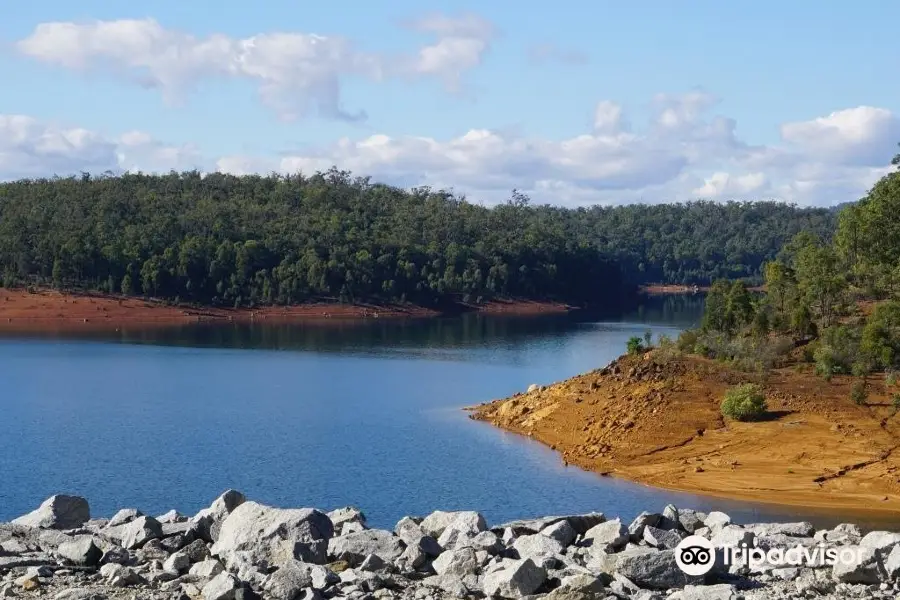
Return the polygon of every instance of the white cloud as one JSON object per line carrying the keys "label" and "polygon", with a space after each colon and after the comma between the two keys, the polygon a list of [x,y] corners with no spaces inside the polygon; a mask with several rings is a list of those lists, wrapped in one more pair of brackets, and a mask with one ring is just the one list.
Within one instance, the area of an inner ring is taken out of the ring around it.
{"label": "white cloud", "polygon": [[596,103],[590,131],[557,141],[476,127],[454,139],[378,134],[359,139],[344,138],[329,146],[285,155],[200,157],[196,147],[166,145],[145,133],[131,132],[112,139],[86,130],[39,123],[25,117],[0,117],[0,178],[114,169],[157,171],[191,168],[239,173],[298,172],[311,173],[334,166],[396,185],[450,187],[474,200],[490,203],[505,200],[513,187],[531,194],[537,202],[572,204],[682,201],[696,199],[779,199],[805,205],[828,205],[860,198],[878,178],[889,172],[894,140],[887,149],[885,131],[896,127],[897,117],[888,110],[863,107],[841,111],[827,117],[785,125],[781,143],[753,147],[737,137],[734,119],[710,113],[715,99],[693,91],[685,96],[670,95],[656,97],[656,109],[643,128],[628,125],[621,106],[607,101]]}
{"label": "white cloud", "polygon": [[191,169],[199,166],[201,160],[194,148],[187,146],[168,146],[141,132],[130,132],[117,139],[108,139],[98,133],[79,128],[41,122],[30,117],[19,115],[0,115],[0,179],[31,178],[73,174],[83,171],[94,173],[129,170],[161,171]]}
{"label": "white cloud", "polygon": [[347,77],[361,77],[375,82],[389,76],[430,76],[440,78],[451,89],[458,89],[464,72],[480,64],[494,31],[490,23],[472,15],[457,17],[435,15],[412,23],[411,27],[436,36],[435,42],[422,48],[413,56],[387,57],[357,49],[351,42],[342,37],[290,32],[265,33],[241,39],[219,34],[199,38],[185,32],[165,28],[155,19],[41,23],[28,37],[15,44],[19,52],[42,62],[81,72],[102,72],[125,78],[146,87],[159,89],[168,103],[178,103],[201,82],[211,79],[240,78],[256,83],[262,101],[283,119],[292,120],[314,113],[324,117],[346,120],[362,120],[366,115],[362,109],[349,110],[344,107],[341,95],[341,81]]}

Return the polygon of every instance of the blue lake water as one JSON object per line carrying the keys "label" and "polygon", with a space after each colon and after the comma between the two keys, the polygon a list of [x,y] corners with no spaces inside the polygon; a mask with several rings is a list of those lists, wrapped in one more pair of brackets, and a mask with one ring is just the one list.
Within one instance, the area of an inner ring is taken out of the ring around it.
{"label": "blue lake water", "polygon": [[391,527],[402,515],[422,515],[436,509],[472,509],[482,511],[491,523],[522,517],[597,510],[629,519],[642,509],[659,510],[668,502],[701,509],[718,508],[744,520],[807,518],[837,523],[845,517],[716,500],[650,488],[565,467],[556,453],[535,442],[468,419],[462,407],[509,395],[534,383],[549,383],[604,365],[623,351],[627,338],[647,331],[673,335],[699,318],[700,304],[689,299],[654,300],[628,314],[504,318],[469,315],[455,319],[357,324],[194,326],[165,330],[129,330],[80,338],[48,336],[0,339],[0,522],[29,511],[48,495],[65,492],[87,496],[95,516],[108,516],[121,507],[136,507],[154,515],[174,507],[184,513],[196,512],[229,486],[240,490],[252,499],[279,506],[312,506],[328,509],[350,504],[361,507],[375,526]]}

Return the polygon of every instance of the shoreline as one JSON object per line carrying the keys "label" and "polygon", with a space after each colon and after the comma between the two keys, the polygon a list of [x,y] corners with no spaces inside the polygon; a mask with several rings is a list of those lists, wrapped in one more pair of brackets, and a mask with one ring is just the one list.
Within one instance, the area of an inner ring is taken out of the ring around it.
{"label": "shoreline", "polygon": [[[646,284],[638,286],[638,292],[643,295],[652,296],[684,295],[705,294],[711,289],[709,285],[702,285],[695,286],[691,285],[669,284]],[[746,288],[751,292],[758,292],[760,293],[765,291],[765,286],[755,286]]]}
{"label": "shoreline", "polygon": [[0,332],[29,333],[112,330],[128,326],[151,327],[166,327],[200,323],[235,323],[264,322],[277,324],[290,323],[321,323],[384,319],[412,319],[446,317],[471,312],[493,315],[528,316],[571,312],[578,309],[564,303],[518,299],[498,299],[480,305],[456,303],[441,310],[412,304],[381,304],[367,303],[345,304],[321,301],[289,306],[267,306],[256,308],[234,308],[168,304],[143,298],[90,292],[64,292],[48,289],[35,290],[0,288]]}
{"label": "shoreline", "polygon": [[[284,508],[258,503],[231,488],[191,517],[174,509],[155,518],[136,508],[122,508],[110,518],[96,518],[85,498],[59,494],[46,499],[37,509],[0,525],[0,595],[5,598],[41,596],[64,600],[109,600],[191,598],[209,600],[375,598],[395,600],[469,598],[584,600],[596,598],[644,599],[648,598],[746,600],[805,597],[891,599],[898,590],[900,534],[887,530],[862,531],[852,523],[821,529],[807,521],[735,523],[728,514],[667,505],[660,512],[643,512],[630,521],[600,512],[536,517],[494,525],[475,510],[435,511],[427,515],[402,517],[392,529],[371,528],[363,511],[352,505],[328,511],[310,507]],[[701,562],[684,561],[683,552],[698,546],[709,549]],[[819,548],[818,554],[792,560],[787,553],[800,548]],[[728,550],[752,546],[758,553],[741,555]]]}
{"label": "shoreline", "polygon": [[896,417],[882,382],[870,380],[868,406],[857,406],[849,399],[850,377],[835,377],[830,383],[790,368],[774,370],[765,386],[770,412],[768,420],[746,423],[724,421],[718,407],[725,390],[752,377],[699,357],[682,357],[665,364],[655,363],[649,353],[642,357],[621,357],[607,367],[525,393],[466,408],[470,418],[534,439],[556,451],[564,462],[604,476],[611,476],[653,487],[715,498],[786,507],[804,506],[823,512],[851,512],[881,517],[900,514],[900,456],[894,456],[900,445],[900,416]]}

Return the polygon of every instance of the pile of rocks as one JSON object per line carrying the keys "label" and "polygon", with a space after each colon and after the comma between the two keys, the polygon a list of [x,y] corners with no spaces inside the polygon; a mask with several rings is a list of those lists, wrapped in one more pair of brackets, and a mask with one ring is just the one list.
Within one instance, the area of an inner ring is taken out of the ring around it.
{"label": "pile of rocks", "polygon": [[[506,598],[544,597],[548,600],[637,599],[703,600],[805,598],[894,598],[900,586],[900,534],[887,532],[862,534],[856,526],[848,524],[817,532],[810,523],[736,525],[723,512],[706,514],[669,506],[660,514],[643,513],[629,524],[597,513],[520,521],[489,527],[476,511],[435,512],[423,518],[403,517],[392,531],[368,528],[364,514],[352,506],[329,512],[308,508],[280,509],[246,500],[241,493],[229,490],[192,518],[172,511],[154,518],[134,509],[123,509],[110,519],[91,519],[86,499],[61,495],[49,498],[36,510],[0,527],[0,598],[50,597],[59,600],[145,599],[212,600],[270,599],[274,600],[375,599]],[[796,546],[853,549],[858,560],[834,565],[811,563],[796,566],[718,563],[704,576],[686,575],[676,563],[677,545],[688,535],[700,536],[720,550],[745,544],[765,549]]]}

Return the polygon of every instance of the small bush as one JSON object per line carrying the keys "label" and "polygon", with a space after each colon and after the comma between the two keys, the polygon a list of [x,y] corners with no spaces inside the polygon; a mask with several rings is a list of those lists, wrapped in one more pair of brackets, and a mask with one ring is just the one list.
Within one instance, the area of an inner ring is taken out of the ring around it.
{"label": "small bush", "polygon": [[647,347],[648,348],[652,346],[652,341],[653,335],[651,330],[646,330],[643,337],[644,343],[646,348]]}
{"label": "small bush", "polygon": [[641,338],[637,336],[633,336],[628,340],[626,345],[628,354],[633,355],[637,355],[643,352],[644,348],[643,343]]}
{"label": "small bush", "polygon": [[887,386],[895,386],[898,380],[896,372],[888,372],[885,378],[885,382]]}
{"label": "small bush", "polygon": [[767,407],[764,392],[759,385],[747,383],[737,386],[727,391],[721,406],[721,411],[724,416],[739,421],[748,421],[758,419],[765,414]]}
{"label": "small bush", "polygon": [[868,396],[864,382],[855,382],[851,388],[850,396],[854,403],[861,406],[865,404]]}
{"label": "small bush", "polygon": [[900,394],[894,394],[892,397],[892,405],[895,410],[900,410]]}
{"label": "small bush", "polygon": [[661,362],[666,363],[681,356],[682,353],[674,341],[668,336],[661,334],[658,338],[658,346],[655,355]]}
{"label": "small bush", "polygon": [[689,353],[694,352],[698,341],[698,333],[694,330],[686,330],[681,332],[677,341],[677,347],[680,351]]}

